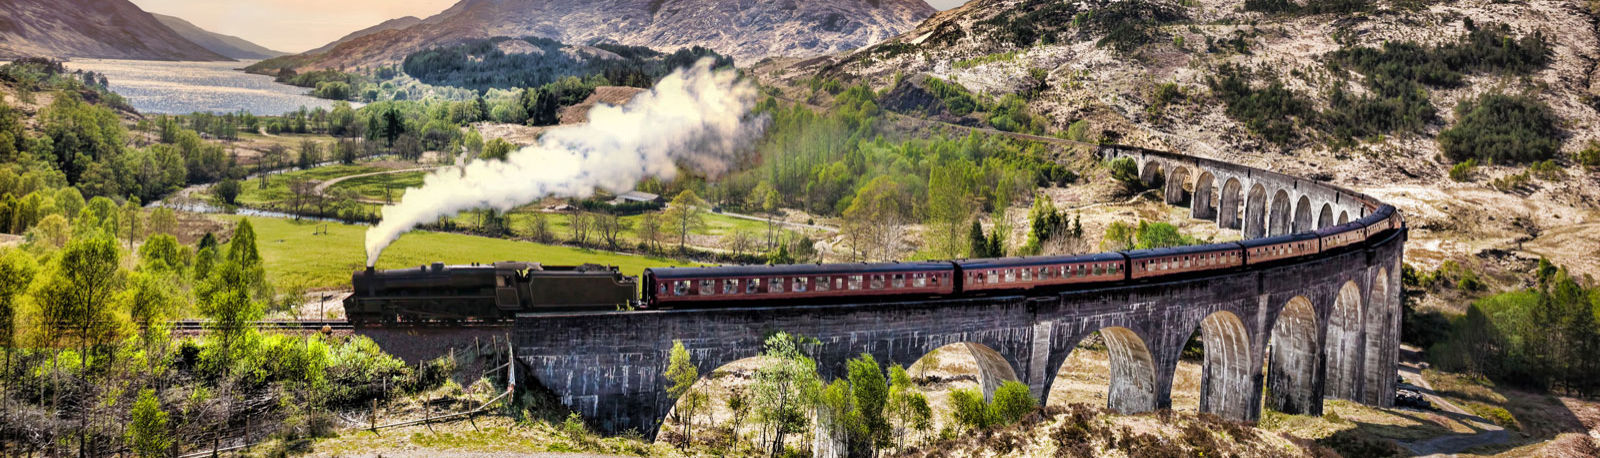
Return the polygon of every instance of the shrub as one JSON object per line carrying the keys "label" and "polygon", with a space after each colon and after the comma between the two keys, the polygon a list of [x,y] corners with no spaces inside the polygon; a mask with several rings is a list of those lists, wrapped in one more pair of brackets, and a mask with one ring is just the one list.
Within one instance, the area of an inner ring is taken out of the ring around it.
{"label": "shrub", "polygon": [[1269,79],[1264,87],[1253,89],[1251,72],[1235,65],[1227,64],[1220,68],[1215,75],[1208,77],[1208,84],[1216,97],[1222,100],[1227,106],[1225,111],[1228,116],[1245,125],[1247,129],[1273,143],[1285,144],[1297,139],[1296,123],[1315,119],[1317,114],[1306,99],[1287,88],[1275,78]]}
{"label": "shrub", "polygon": [[1546,181],[1562,181],[1565,177],[1565,170],[1553,160],[1544,160],[1546,161],[1535,162],[1529,167],[1529,171],[1535,176]]}
{"label": "shrub", "polygon": [[981,109],[981,105],[975,96],[964,87],[956,83],[947,82],[941,79],[930,77],[924,83],[926,89],[937,98],[944,102],[947,111],[956,116],[964,116]]}
{"label": "shrub", "polygon": [[1030,393],[1028,386],[1018,381],[1007,381],[995,390],[989,416],[997,424],[1011,424],[1022,420],[1022,418],[1036,409],[1037,403]]}
{"label": "shrub", "polygon": [[1544,103],[1527,95],[1509,95],[1498,93],[1487,93],[1474,99],[1461,101],[1456,107],[1457,123],[1439,134],[1438,143],[1448,158],[1459,161],[1474,158],[1502,163],[1521,163],[1551,159],[1557,152],[1560,145],[1558,119]]}
{"label": "shrub", "polygon": [[1600,142],[1591,142],[1585,149],[1576,154],[1575,159],[1577,163],[1587,168],[1593,169],[1600,168]]}
{"label": "shrub", "polygon": [[1456,164],[1449,170],[1449,176],[1453,181],[1460,182],[1465,182],[1470,180],[1478,164],[1477,159],[1470,159]]}
{"label": "shrub", "polygon": [[232,205],[236,204],[236,199],[242,190],[240,183],[236,180],[229,178],[213,186],[211,190],[217,197],[227,204]]}

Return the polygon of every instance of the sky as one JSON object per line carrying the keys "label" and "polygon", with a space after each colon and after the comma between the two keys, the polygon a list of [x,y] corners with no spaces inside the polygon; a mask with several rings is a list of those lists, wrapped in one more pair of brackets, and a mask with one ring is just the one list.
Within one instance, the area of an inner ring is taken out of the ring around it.
{"label": "sky", "polygon": [[[390,19],[408,16],[427,17],[446,9],[459,0],[130,0],[146,11],[179,17],[209,31],[236,36],[277,51],[297,53],[322,46],[355,31],[369,27]],[[968,0],[925,0],[934,7],[943,10],[961,5]]]}
{"label": "sky", "polygon": [[277,51],[297,53],[322,46],[355,31],[375,25],[387,20],[407,16],[428,17],[453,5],[458,0],[130,0],[146,11],[179,17],[212,32],[236,36]]}

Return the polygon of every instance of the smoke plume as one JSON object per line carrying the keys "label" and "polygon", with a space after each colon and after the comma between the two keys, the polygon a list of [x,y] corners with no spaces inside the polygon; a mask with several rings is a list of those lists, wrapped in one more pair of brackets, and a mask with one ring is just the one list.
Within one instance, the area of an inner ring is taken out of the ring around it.
{"label": "smoke plume", "polygon": [[383,208],[381,222],[366,233],[367,266],[374,266],[382,251],[402,234],[418,226],[474,208],[491,208],[505,211],[549,196],[587,198],[597,189],[615,193],[630,191],[644,178],[673,179],[680,165],[712,176],[724,172],[734,154],[759,135],[764,123],[748,116],[757,96],[757,90],[730,70],[714,71],[708,58],[691,67],[674,72],[624,106],[597,105],[589,113],[589,123],[556,128],[545,132],[536,144],[511,153],[505,161],[476,160],[461,167],[444,168],[426,176],[422,187],[408,190],[399,202]]}

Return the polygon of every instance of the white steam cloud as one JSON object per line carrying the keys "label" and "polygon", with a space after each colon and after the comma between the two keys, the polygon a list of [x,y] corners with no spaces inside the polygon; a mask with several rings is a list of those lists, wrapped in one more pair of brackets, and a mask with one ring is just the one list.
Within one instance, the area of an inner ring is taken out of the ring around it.
{"label": "white steam cloud", "polygon": [[615,194],[631,190],[646,177],[673,179],[680,163],[693,170],[712,175],[724,172],[731,157],[759,134],[765,122],[748,117],[758,91],[730,70],[713,71],[709,59],[666,76],[652,90],[640,94],[624,106],[599,105],[590,110],[588,124],[555,128],[546,132],[536,144],[511,153],[505,161],[476,160],[462,167],[441,169],[426,176],[422,187],[408,190],[399,203],[383,207],[381,222],[366,233],[367,266],[374,265],[384,249],[404,233],[417,226],[470,209],[492,208],[504,211],[550,196],[586,198],[598,188]]}

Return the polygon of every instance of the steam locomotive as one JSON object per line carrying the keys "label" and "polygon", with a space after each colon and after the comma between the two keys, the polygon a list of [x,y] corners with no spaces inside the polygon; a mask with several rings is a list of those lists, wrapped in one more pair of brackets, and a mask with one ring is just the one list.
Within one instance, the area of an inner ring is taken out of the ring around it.
{"label": "steam locomotive", "polygon": [[655,309],[839,302],[913,298],[957,297],[1051,291],[1143,281],[1272,263],[1358,246],[1404,227],[1403,217],[1391,206],[1368,207],[1368,215],[1356,221],[1308,232],[1226,243],[1069,256],[1043,256],[894,263],[814,264],[645,269],[642,279],[621,275],[614,266],[547,267],[532,263],[497,263],[492,266],[442,266],[376,272],[370,269],[353,274],[354,295],[346,300],[347,316],[355,323],[507,321],[519,313],[586,310]]}

